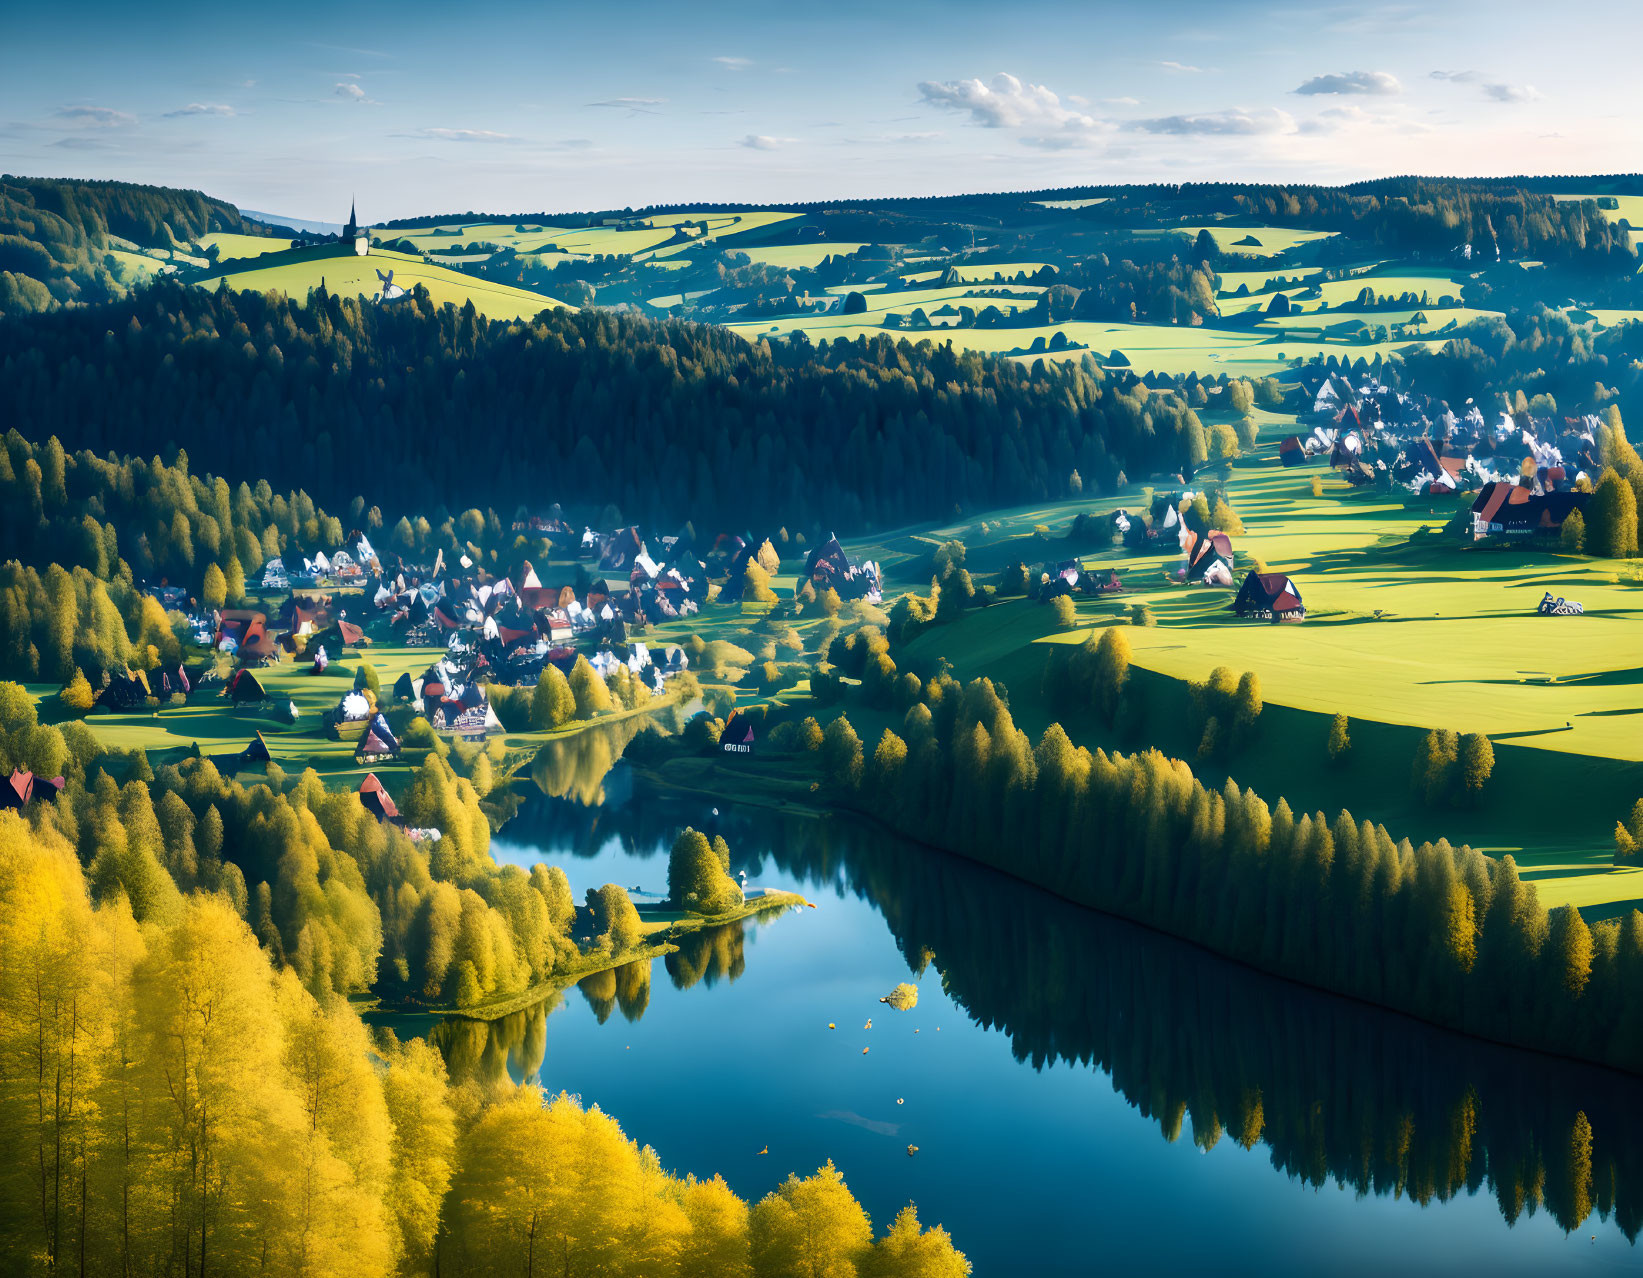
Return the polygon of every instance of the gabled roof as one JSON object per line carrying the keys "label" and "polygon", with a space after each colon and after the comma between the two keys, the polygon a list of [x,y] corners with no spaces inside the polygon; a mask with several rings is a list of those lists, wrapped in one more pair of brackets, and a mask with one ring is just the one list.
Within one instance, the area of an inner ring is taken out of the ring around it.
{"label": "gabled roof", "polygon": [[[381,820],[393,820],[398,818],[400,814],[391,797],[375,774],[371,773],[366,776],[358,791],[362,804]],[[367,754],[372,753],[368,740],[362,751]]]}
{"label": "gabled roof", "polygon": [[1268,611],[1276,613],[1304,611],[1301,595],[1291,578],[1281,573],[1260,574],[1252,570],[1246,577],[1231,608],[1238,614]]}
{"label": "gabled roof", "polygon": [[252,701],[265,699],[267,694],[262,684],[250,670],[242,669],[235,673],[225,690],[234,701]]}

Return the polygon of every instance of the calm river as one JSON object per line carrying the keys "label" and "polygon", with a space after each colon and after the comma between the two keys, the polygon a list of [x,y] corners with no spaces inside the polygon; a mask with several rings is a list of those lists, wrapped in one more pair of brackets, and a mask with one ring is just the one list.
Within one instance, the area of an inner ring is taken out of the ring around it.
{"label": "calm river", "polygon": [[[908,1199],[951,1231],[980,1274],[1515,1272],[1636,1269],[1643,1258],[1630,1241],[1643,1223],[1643,1083],[1480,1043],[1256,975],[1177,942],[1060,901],[984,869],[838,821],[821,822],[639,793],[621,763],[603,785],[582,787],[583,801],[534,794],[492,845],[498,861],[563,864],[578,895],[605,882],[665,892],[667,848],[684,823],[723,834],[750,883],[802,891],[818,906],[695,940],[677,955],[585,982],[552,1005],[494,1023],[382,1017],[402,1033],[430,1032],[456,1074],[532,1079],[601,1107],[678,1172],[720,1173],[749,1201],[831,1158],[881,1228]],[[878,1000],[904,979],[919,987],[917,1008],[897,1013]]]}

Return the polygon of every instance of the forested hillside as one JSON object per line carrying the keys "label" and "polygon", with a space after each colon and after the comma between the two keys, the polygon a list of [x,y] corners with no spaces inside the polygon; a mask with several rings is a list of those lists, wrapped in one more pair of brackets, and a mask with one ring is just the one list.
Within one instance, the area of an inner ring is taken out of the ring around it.
{"label": "forested hillside", "polygon": [[877,340],[753,344],[718,328],[605,313],[543,314],[528,324],[485,323],[470,310],[434,309],[419,297],[388,310],[322,294],[303,302],[158,282],[140,295],[98,310],[72,310],[0,326],[0,394],[27,439],[59,438],[66,448],[151,454],[185,446],[197,467],[230,477],[263,476],[277,488],[301,486],[325,504],[340,505],[356,494],[406,507],[615,502],[628,519],[860,527],[939,516],[963,507],[1046,499],[1131,474],[1188,470],[1207,456],[1206,431],[1182,398],[1123,389],[1091,362],[1028,366],[942,347]]}
{"label": "forested hillside", "polygon": [[1526,188],[1524,178],[1461,180],[1418,177],[1395,177],[1338,187],[1260,184],[1195,184],[1083,188],[1051,193],[1057,196],[1107,195],[1109,199],[1080,213],[1090,221],[1123,224],[1142,216],[1223,215],[1275,220],[1284,225],[1345,234],[1355,240],[1405,252],[1447,254],[1464,241],[1492,254],[1497,246],[1503,255],[1575,263],[1594,269],[1636,265],[1626,234],[1603,217],[1593,201],[1556,201],[1552,194]]}
{"label": "forested hillside", "polygon": [[127,287],[106,258],[116,238],[143,247],[169,249],[175,244],[187,244],[212,230],[265,235],[266,229],[242,219],[236,207],[198,192],[109,181],[23,178],[0,174],[0,315],[26,314],[73,302],[97,303],[122,295]]}

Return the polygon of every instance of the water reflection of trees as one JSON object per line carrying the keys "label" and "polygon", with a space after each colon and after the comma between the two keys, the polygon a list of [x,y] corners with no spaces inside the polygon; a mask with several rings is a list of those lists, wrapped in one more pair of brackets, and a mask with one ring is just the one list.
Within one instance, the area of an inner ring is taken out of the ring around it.
{"label": "water reflection of trees", "polygon": [[745,963],[743,922],[739,921],[687,934],[678,940],[678,950],[665,956],[665,967],[676,989],[687,990],[700,983],[710,987],[722,979],[733,982],[743,974]]}
{"label": "water reflection of trees", "polygon": [[575,733],[548,741],[538,751],[529,768],[531,779],[543,795],[572,800],[586,809],[589,817],[596,817],[598,806],[606,803],[605,781],[634,738],[646,729],[670,736],[681,727],[678,707],[669,706],[652,713],[635,715],[583,728]]}
{"label": "water reflection of trees", "polygon": [[453,1083],[475,1082],[486,1086],[503,1084],[510,1079],[537,1080],[545,1057],[547,1016],[559,1006],[557,994],[534,1006],[490,1022],[456,1017],[445,1018],[429,1033],[429,1041],[441,1050]]}
{"label": "water reflection of trees", "polygon": [[[662,850],[683,821],[712,825],[756,877],[762,857],[812,884],[841,885],[881,910],[913,971],[933,962],[950,994],[981,1024],[1006,1033],[1017,1058],[1036,1067],[1061,1061],[1096,1067],[1172,1141],[1186,1134],[1206,1149],[1224,1139],[1267,1146],[1274,1166],[1312,1186],[1335,1182],[1366,1194],[1407,1196],[1421,1204],[1487,1190],[1509,1222],[1543,1208],[1567,1231],[1596,1211],[1634,1240],[1643,1224],[1643,1083],[1625,1076],[1485,1043],[1264,976],[1145,929],[1086,911],[980,867],[851,825],[734,811],[705,823],[700,806],[649,797],[605,814],[599,838],[615,835],[638,852]],[[668,957],[668,972],[679,988],[741,971],[741,947],[702,933],[697,948]]]}
{"label": "water reflection of trees", "polygon": [[641,960],[589,975],[579,982],[577,986],[592,1010],[598,1023],[603,1025],[618,1008],[627,1021],[635,1022],[641,1019],[649,1004],[652,960]]}

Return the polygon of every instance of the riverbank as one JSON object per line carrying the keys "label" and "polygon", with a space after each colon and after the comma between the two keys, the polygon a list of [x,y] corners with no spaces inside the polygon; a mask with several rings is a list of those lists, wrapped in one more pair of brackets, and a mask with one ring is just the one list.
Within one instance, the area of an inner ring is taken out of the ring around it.
{"label": "riverbank", "polygon": [[1531,1041],[1502,1034],[1493,1034],[1428,1015],[1398,1002],[1377,999],[1322,983],[1297,972],[1264,964],[1217,946],[1210,938],[1169,927],[1156,917],[1145,917],[1066,893],[1056,883],[1020,872],[1020,859],[1000,863],[928,841],[920,832],[905,830],[879,812],[850,802],[852,797],[829,787],[826,802],[809,755],[735,760],[735,764],[723,764],[713,757],[677,755],[670,759],[650,760],[638,773],[652,784],[682,794],[712,797],[772,811],[824,816],[833,809],[845,810],[872,826],[945,855],[953,855],[1004,874],[1078,906],[1133,923],[1176,938],[1233,963],[1364,1005],[1377,1007],[1468,1037],[1556,1058],[1593,1064],[1634,1076],[1643,1075],[1643,1069],[1634,1062],[1548,1046],[1544,1041]]}
{"label": "riverbank", "polygon": [[738,909],[711,916],[670,912],[660,917],[655,912],[642,919],[645,941],[616,953],[596,951],[582,955],[582,961],[554,971],[549,978],[520,991],[469,1005],[378,998],[364,1009],[491,1022],[532,1007],[584,979],[634,963],[648,961],[677,951],[679,939],[694,933],[757,918],[774,917],[788,910],[812,905],[806,898],[796,892],[773,891],[749,901]]}

